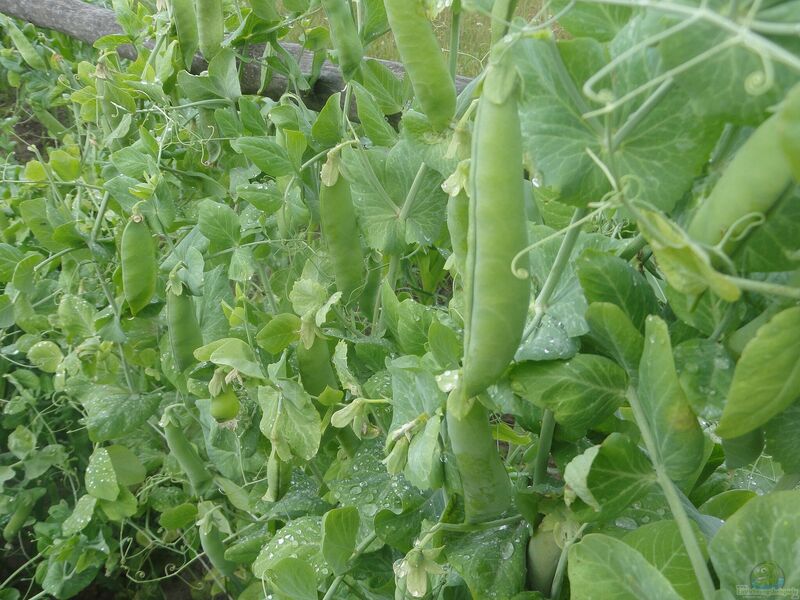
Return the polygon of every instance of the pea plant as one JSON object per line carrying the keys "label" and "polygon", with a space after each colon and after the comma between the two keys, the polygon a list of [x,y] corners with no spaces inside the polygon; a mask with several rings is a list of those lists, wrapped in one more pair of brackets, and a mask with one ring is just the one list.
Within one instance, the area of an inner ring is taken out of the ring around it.
{"label": "pea plant", "polygon": [[[515,0],[113,0],[118,28],[89,45],[2,15],[0,25],[4,165],[0,182],[0,528],[0,600],[111,594],[114,598],[214,597],[287,600],[384,599],[725,599],[800,595],[800,217],[800,0],[551,0],[524,16]],[[484,70],[470,82],[456,76],[467,18],[479,16],[491,32],[477,51]],[[319,91],[332,62],[338,68],[340,89]],[[369,56],[389,45],[404,70]],[[34,141],[17,126],[34,121],[44,133]]]}

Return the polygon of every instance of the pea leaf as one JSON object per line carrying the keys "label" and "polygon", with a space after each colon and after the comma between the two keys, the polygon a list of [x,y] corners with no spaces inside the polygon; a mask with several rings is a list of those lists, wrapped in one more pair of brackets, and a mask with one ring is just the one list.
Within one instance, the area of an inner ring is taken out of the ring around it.
{"label": "pea leaf", "polygon": [[742,435],[762,425],[789,406],[800,394],[800,338],[795,333],[800,330],[800,307],[793,307],[778,313],[765,325],[759,329],[756,335],[745,347],[734,372],[733,379],[717,432],[720,436],[728,438]]}
{"label": "pea leaf", "polygon": [[119,496],[120,488],[118,484],[112,461],[108,452],[105,448],[97,447],[90,457],[85,476],[85,481],[87,492],[97,499],[113,501]]}
{"label": "pea leaf", "polygon": [[623,366],[633,379],[638,378],[638,368],[644,344],[644,339],[640,332],[635,328],[623,310],[615,304],[596,302],[589,305],[585,315],[589,328],[588,338],[601,349]]}
{"label": "pea leaf", "polygon": [[569,429],[583,432],[611,415],[624,403],[628,377],[623,369],[609,359],[597,355],[579,354],[566,361],[538,362],[528,362],[516,365],[511,376],[514,391],[539,407],[552,410],[558,423]]}
{"label": "pea leaf", "polygon": [[670,477],[678,482],[689,477],[696,471],[702,459],[705,439],[696,416],[692,411],[679,382],[674,363],[668,329],[665,322],[658,317],[651,316],[646,320],[645,345],[640,365],[638,390],[644,412],[654,436],[659,455],[656,459],[661,461]]}
{"label": "pea leaf", "polygon": [[293,342],[298,340],[301,321],[296,315],[289,313],[284,313],[275,316],[257,333],[256,340],[259,346],[272,354],[279,354]]}
{"label": "pea leaf", "polygon": [[318,600],[315,572],[308,562],[295,557],[285,557],[267,571],[267,577],[272,583],[281,600]]}
{"label": "pea leaf", "polygon": [[62,524],[62,534],[69,537],[82,531],[91,522],[97,501],[96,497],[86,494],[79,498],[72,512]]}
{"label": "pea leaf", "polygon": [[231,142],[231,146],[237,151],[243,154],[264,173],[275,178],[291,174],[294,168],[286,151],[271,137],[242,137]]}
{"label": "pea leaf", "polygon": [[323,517],[322,524],[321,550],[323,555],[333,571],[337,575],[345,572],[350,557],[354,551],[359,528],[360,519],[358,509],[352,506],[346,506],[328,511]]}
{"label": "pea leaf", "polygon": [[569,550],[568,572],[572,596],[578,600],[600,597],[613,597],[622,600],[637,600],[646,596],[666,600],[680,600],[681,597],[670,584],[669,580],[654,566],[647,561],[638,551],[624,542],[603,534],[589,534]]}
{"label": "pea leaf", "polygon": [[238,245],[240,238],[240,224],[238,216],[229,206],[212,200],[205,200],[199,206],[198,223],[199,231],[215,245],[222,248]]}
{"label": "pea leaf", "polygon": [[777,491],[765,496],[754,497],[728,519],[711,542],[709,552],[722,589],[735,594],[738,586],[774,590],[800,588],[800,569],[798,565],[798,556],[794,548],[800,532],[800,517],[796,510],[800,497],[800,491]]}

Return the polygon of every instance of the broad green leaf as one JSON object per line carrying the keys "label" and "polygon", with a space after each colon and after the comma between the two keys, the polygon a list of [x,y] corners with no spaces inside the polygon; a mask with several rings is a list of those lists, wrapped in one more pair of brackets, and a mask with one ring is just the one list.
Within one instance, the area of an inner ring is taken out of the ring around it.
{"label": "broad green leaf", "polygon": [[780,463],[785,473],[800,473],[800,436],[795,435],[800,429],[800,403],[796,402],[777,416],[773,417],[765,426],[766,446],[766,452],[775,460]]}
{"label": "broad green leaf", "polygon": [[579,354],[566,361],[530,362],[518,364],[511,373],[512,387],[517,394],[542,408],[552,410],[557,422],[568,429],[583,432],[610,416],[624,403],[628,379],[625,371],[614,362],[604,357],[586,354]]}
{"label": "broad green leaf", "polygon": [[263,413],[260,424],[261,432],[275,444],[280,458],[286,462],[295,457],[308,461],[315,456],[319,447],[321,426],[320,417],[309,396],[299,383],[283,379],[280,391],[268,386],[259,386],[258,401]]}
{"label": "broad green leaf", "polygon": [[198,226],[201,233],[218,247],[225,248],[238,245],[240,238],[240,224],[238,216],[227,204],[206,200],[199,204]]}
{"label": "broad green leaf", "polygon": [[67,460],[67,453],[64,446],[57,444],[50,444],[41,449],[36,451],[26,458],[24,462],[25,476],[28,480],[36,479],[45,473],[52,467],[58,465],[63,465]]}
{"label": "broad green leaf", "polygon": [[285,313],[274,316],[259,332],[256,337],[256,341],[260,347],[272,354],[279,354],[293,342],[298,340],[301,321],[296,315],[289,313]]}
{"label": "broad green leaf", "polygon": [[658,317],[652,316],[646,320],[645,343],[639,373],[638,391],[643,410],[657,447],[658,456],[652,458],[661,462],[670,477],[677,482],[691,476],[697,469],[702,459],[705,439],[696,416],[692,411],[679,382],[675,368],[669,334],[666,323]]}
{"label": "broad green leaf", "polygon": [[455,570],[465,581],[473,598],[510,598],[523,590],[525,586],[527,544],[529,533],[524,521],[515,525],[469,533],[452,533],[445,536],[445,551],[447,559]]}
{"label": "broad green leaf", "polygon": [[161,399],[159,395],[144,395],[132,394],[127,390],[107,385],[91,385],[86,389],[82,389],[79,398],[87,413],[85,420],[89,433],[90,439],[95,442],[100,442],[121,436],[134,430],[144,423],[157,409]]}
{"label": "broad green leaf", "polygon": [[355,548],[359,527],[360,519],[358,509],[352,506],[346,506],[328,511],[323,517],[322,526],[321,550],[326,561],[336,575],[341,574],[345,572],[350,558]]}
{"label": "broad green leaf", "polygon": [[732,378],[735,364],[733,358],[723,345],[710,340],[697,338],[676,345],[673,353],[680,384],[693,411],[699,416],[707,420],[718,420],[722,413],[725,400]]}
{"label": "broad green leaf", "polygon": [[219,476],[214,478],[214,482],[224,494],[230,503],[236,508],[245,512],[250,512],[252,509],[249,496],[245,490],[229,479]]}
{"label": "broad green leaf", "polygon": [[800,329],[800,307],[793,307],[780,312],[758,330],[757,334],[745,347],[734,372],[733,379],[717,432],[721,437],[738,437],[762,425],[784,410],[800,396],[800,338],[797,334]]}
{"label": "broad green leaf", "polygon": [[583,253],[576,262],[577,275],[588,303],[602,302],[615,304],[625,312],[637,329],[642,330],[646,316],[659,312],[654,292],[642,275],[622,259],[607,253],[589,249]]}
{"label": "broad green leaf", "polygon": [[[264,374],[249,345],[243,341],[236,338],[229,338],[213,350],[208,359],[212,363],[222,366],[227,366],[231,367],[243,375],[259,379],[265,379]],[[202,349],[201,348],[196,351],[195,357]]]}
{"label": "broad green leaf", "polygon": [[766,222],[754,230],[737,249],[734,258],[740,272],[781,272],[797,269],[800,264],[800,238],[798,224],[800,220],[800,187],[795,185],[785,193],[781,199],[772,207],[766,217]]}
{"label": "broad green leaf", "polygon": [[27,355],[28,360],[35,366],[41,370],[48,373],[55,373],[63,359],[63,355],[58,345],[51,341],[42,341],[35,344],[28,350]]}
{"label": "broad green leaf", "polygon": [[[684,600],[701,600],[703,597],[687,552],[685,548],[676,522],[672,520],[664,520],[644,525],[622,537],[624,542],[639,552],[647,561],[661,572]],[[706,550],[703,535],[696,535],[702,551],[705,555]]]}
{"label": "broad green leaf", "polygon": [[25,459],[36,447],[36,435],[30,429],[23,425],[19,425],[8,435],[7,442],[7,448],[15,457],[21,460]]}
{"label": "broad green leaf", "polygon": [[232,281],[244,283],[250,280],[255,273],[256,266],[251,249],[247,247],[237,247],[232,251],[228,272],[228,278]]}
{"label": "broad green leaf", "polygon": [[[321,534],[321,516],[303,516],[287,523],[262,549],[252,566],[253,575],[264,580],[268,575],[268,571],[272,569],[282,560],[289,557],[299,559],[307,562],[314,567],[314,573],[321,573],[325,565],[324,559],[321,553],[319,541]],[[316,577],[312,577],[312,581],[316,581]]]}
{"label": "broad green leaf", "polygon": [[314,571],[307,561],[292,557],[285,557],[267,571],[267,576],[281,600],[318,600],[316,580]]}
{"label": "broad green leaf", "polygon": [[753,490],[734,489],[722,492],[704,502],[699,508],[700,512],[716,517],[723,520],[727,520],[737,511],[748,502],[758,495]]}
{"label": "broad green leaf", "polygon": [[54,173],[63,181],[73,181],[80,176],[82,167],[80,158],[75,156],[64,150],[60,149],[56,149],[49,152],[49,164]]}
{"label": "broad green leaf", "polygon": [[640,332],[635,328],[623,310],[615,304],[601,302],[590,304],[585,314],[586,320],[589,326],[589,331],[587,335],[592,342],[623,366],[631,377],[638,377],[638,368],[644,344],[644,339]]}
{"label": "broad green leaf", "polygon": [[5,243],[0,243],[0,282],[6,283],[11,280],[11,278],[18,263],[24,255],[20,250],[15,247]]}
{"label": "broad green leaf", "polygon": [[398,319],[397,326],[398,340],[404,353],[422,355],[426,352],[426,345],[429,329],[434,317],[434,313],[432,309],[410,299],[401,302],[398,307]]}
{"label": "broad green leaf", "polygon": [[409,483],[402,475],[390,476],[381,460],[383,453],[381,440],[366,440],[359,447],[352,460],[343,465],[336,478],[327,482],[334,497],[343,506],[357,506],[363,523],[371,523],[378,512],[383,509],[387,509],[396,514],[418,508],[426,498],[420,491]]}
{"label": "broad green leaf", "polygon": [[341,137],[342,112],[341,107],[341,93],[337,92],[329,97],[323,107],[320,111],[311,129],[312,136],[326,147],[333,147],[340,141]]}
{"label": "broad green leaf", "polygon": [[407,479],[414,485],[422,490],[433,489],[441,486],[443,474],[443,466],[441,460],[442,455],[439,440],[442,420],[440,416],[434,415],[427,422],[424,429],[412,437],[408,450],[407,463],[404,472]]}
{"label": "broad green leaf", "polygon": [[231,142],[232,147],[243,154],[264,173],[275,178],[291,174],[294,169],[285,150],[272,137],[243,137]]}
{"label": "broad green leaf", "polygon": [[[627,6],[620,6],[584,3],[577,3],[558,19],[558,24],[575,37],[583,37],[592,38],[602,41],[609,41],[619,32],[632,16],[632,9]],[[568,0],[555,0],[552,4],[552,12],[559,14],[568,4]]]}
{"label": "broad green leaf", "polygon": [[603,534],[589,534],[569,549],[568,573],[572,598],[576,600],[588,600],[598,598],[614,598],[618,600],[640,600],[644,598],[656,598],[660,600],[680,600],[681,596],[674,589],[667,578],[635,549],[624,542]]}
{"label": "broad green leaf", "polygon": [[127,487],[121,487],[119,496],[113,501],[99,499],[99,506],[109,520],[120,522],[131,517],[136,514],[138,507],[137,499]]}
{"label": "broad green leaf", "polygon": [[723,590],[736,593],[738,586],[761,589],[774,590],[800,588],[800,555],[795,548],[800,537],[800,513],[796,510],[800,500],[800,490],[776,492],[753,498],[727,520],[710,544],[709,553]]}
{"label": "broad green leaf", "polygon": [[431,322],[427,336],[431,351],[440,365],[448,369],[457,368],[460,362],[462,351],[462,343],[455,331],[449,327],[441,323],[438,319],[434,318]]}
{"label": "broad green leaf", "polygon": [[746,467],[756,461],[761,455],[765,442],[763,429],[755,429],[741,436],[733,438],[726,438],[721,441],[725,456],[725,464],[728,469],[738,469]]}
{"label": "broad green leaf", "polygon": [[79,498],[71,514],[62,524],[62,533],[66,536],[71,536],[80,532],[90,523],[97,503],[97,499],[89,494],[85,494]]}
{"label": "broad green leaf", "polygon": [[61,329],[69,342],[77,342],[89,337],[95,333],[95,319],[96,311],[89,302],[78,296],[69,294],[65,294],[60,301],[57,312]]}
{"label": "broad green leaf", "polygon": [[564,471],[564,480],[573,493],[572,497],[577,496],[596,512],[587,516],[593,520],[608,520],[623,512],[631,503],[644,496],[655,482],[655,475],[651,464],[647,457],[626,435],[612,432],[599,446],[593,446],[571,461]]}
{"label": "broad green leaf", "polygon": [[197,505],[193,503],[183,503],[165,510],[160,516],[158,521],[160,526],[170,530],[181,529],[188,526],[196,521],[198,514]]}
{"label": "broad green leaf", "polygon": [[101,447],[97,447],[90,457],[89,462],[85,474],[85,481],[87,492],[94,497],[101,500],[113,501],[119,496],[120,488],[118,484],[111,457],[106,449]]}
{"label": "broad green leaf", "polygon": [[438,386],[434,375],[417,356],[404,356],[391,362],[388,367],[392,380],[392,394],[390,401],[393,407],[392,420],[389,431],[394,431],[423,415],[432,416],[439,407],[443,406],[445,401],[445,395]]}
{"label": "broad green leaf", "polygon": [[136,485],[144,481],[146,474],[146,469],[137,455],[127,447],[119,445],[106,446],[106,450],[111,460],[116,475],[116,479],[119,484],[123,486],[127,486]]}

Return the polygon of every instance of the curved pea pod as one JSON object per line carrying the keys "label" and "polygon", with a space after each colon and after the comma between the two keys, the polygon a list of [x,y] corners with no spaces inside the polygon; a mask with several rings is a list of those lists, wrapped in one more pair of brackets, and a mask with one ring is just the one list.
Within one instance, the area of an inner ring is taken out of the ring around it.
{"label": "curved pea pod", "polygon": [[267,465],[267,474],[268,488],[263,499],[270,502],[276,502],[285,495],[289,488],[291,483],[291,465],[278,457],[273,446]]}
{"label": "curved pea pod", "polygon": [[[345,303],[354,299],[357,292],[363,291],[365,283],[364,261],[357,219],[348,182],[339,174],[335,172],[329,175],[336,180],[329,185],[323,180],[320,192],[320,215],[322,230],[332,262],[337,289],[341,292]],[[329,174],[324,172],[323,179],[327,178]]]}
{"label": "curved pea pod", "polygon": [[197,17],[197,26],[199,46],[204,57],[208,62],[221,50],[221,46],[224,36],[224,18],[222,0],[195,0],[195,5]]}
{"label": "curved pea pod", "polygon": [[14,509],[3,529],[3,538],[10,542],[19,532],[32,512],[36,503],[46,492],[45,488],[31,488],[22,491],[14,497],[13,504]]}
{"label": "curved pea pod", "polygon": [[497,381],[512,360],[522,337],[530,300],[530,281],[516,277],[512,270],[512,260],[528,243],[527,223],[523,185],[522,148],[519,118],[513,88],[506,93],[497,92],[507,86],[507,72],[501,67],[491,67],[483,90],[495,89],[493,94],[484,93],[480,100],[473,136],[468,236],[465,282],[465,336],[463,366],[463,386],[467,398],[475,396]]}
{"label": "curved pea pod", "polygon": [[186,68],[190,69],[195,53],[199,46],[199,41],[197,25],[197,18],[195,10],[194,0],[170,0],[172,19],[176,29],[177,37]]}
{"label": "curved pea pod", "polygon": [[479,401],[473,399],[471,408],[465,405],[467,401],[460,388],[456,388],[450,395],[447,402],[447,431],[462,484],[464,500],[466,523],[482,522],[496,518],[509,508],[513,494],[509,478],[496,447],[496,443],[492,436],[487,411]]}
{"label": "curved pea pod", "polygon": [[179,424],[171,420],[164,427],[165,438],[170,451],[188,478],[191,486],[196,494],[201,494],[208,486],[212,478],[210,473],[194,447],[184,433]]}
{"label": "curved pea pod", "polygon": [[384,0],[388,21],[395,38],[396,45],[420,106],[435,129],[445,129],[453,118],[456,106],[456,90],[443,54],[437,40],[431,23],[427,17],[423,0]]}
{"label": "curved pea pod", "polygon": [[40,56],[35,48],[27,38],[21,29],[19,29],[12,20],[0,14],[0,23],[7,32],[18,52],[20,56],[31,68],[39,70],[46,70],[47,66],[45,60]]}
{"label": "curved pea pod", "polygon": [[350,8],[348,0],[320,0],[327,17],[332,39],[336,53],[336,58],[345,80],[349,80],[357,71],[363,57],[363,49]]}
{"label": "curved pea pod", "polygon": [[156,290],[158,267],[156,253],[157,249],[151,233],[142,216],[137,214],[132,216],[125,228],[121,240],[121,269],[124,295],[133,316],[148,305]]}
{"label": "curved pea pod", "polygon": [[203,338],[197,318],[193,299],[184,288],[180,296],[168,290],[166,299],[168,330],[169,340],[175,366],[181,373],[197,362],[192,352],[203,345]]}
{"label": "curved pea pod", "polygon": [[338,382],[332,367],[330,351],[326,340],[316,336],[310,348],[306,348],[301,340],[297,347],[297,357],[299,370],[303,387],[311,395],[318,396],[328,387],[338,389]]}
{"label": "curved pea pod", "polygon": [[232,577],[237,567],[236,563],[230,561],[225,558],[225,552],[224,537],[222,532],[216,524],[211,513],[214,509],[204,507],[210,505],[210,503],[201,502],[199,510],[201,514],[206,513],[199,523],[199,535],[201,546],[211,564],[215,568],[226,577]]}
{"label": "curved pea pod", "polygon": [[[791,166],[780,142],[783,123],[777,113],[760,125],[741,147],[726,168],[710,194],[696,212],[688,228],[689,235],[698,242],[712,246],[718,244],[741,219],[752,212],[766,214],[793,182]],[[735,247],[735,243],[728,243],[725,248],[729,252]],[[741,228],[737,227],[737,231],[731,232],[735,235]]]}

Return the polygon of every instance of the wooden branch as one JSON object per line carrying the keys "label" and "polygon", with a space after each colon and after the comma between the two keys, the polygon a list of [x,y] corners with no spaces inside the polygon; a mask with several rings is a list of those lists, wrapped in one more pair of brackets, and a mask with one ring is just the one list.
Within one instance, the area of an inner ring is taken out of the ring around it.
{"label": "wooden branch", "polygon": [[[123,33],[112,10],[87,4],[81,0],[0,0],[0,13],[29,22],[39,27],[54,30],[89,44],[106,35]],[[330,95],[342,90],[345,84],[338,68],[327,60],[313,89],[304,97],[310,108],[320,108]],[[241,72],[241,91],[246,94],[257,94],[261,86],[261,66],[254,61],[245,64]],[[302,73],[309,73],[311,69],[312,55],[297,44],[281,41],[282,47],[298,60]],[[287,81],[284,76],[274,73],[263,94],[278,99],[287,90]],[[198,75],[207,69],[208,63],[199,54],[194,57],[191,72]],[[401,64],[392,61],[380,60],[383,65],[400,77],[404,77],[404,70]],[[121,46],[117,51],[123,58],[136,59],[136,50],[131,46]],[[248,50],[248,55],[257,61],[264,53],[264,44],[251,46]],[[457,76],[456,87],[460,91],[469,84],[471,79]]]}

